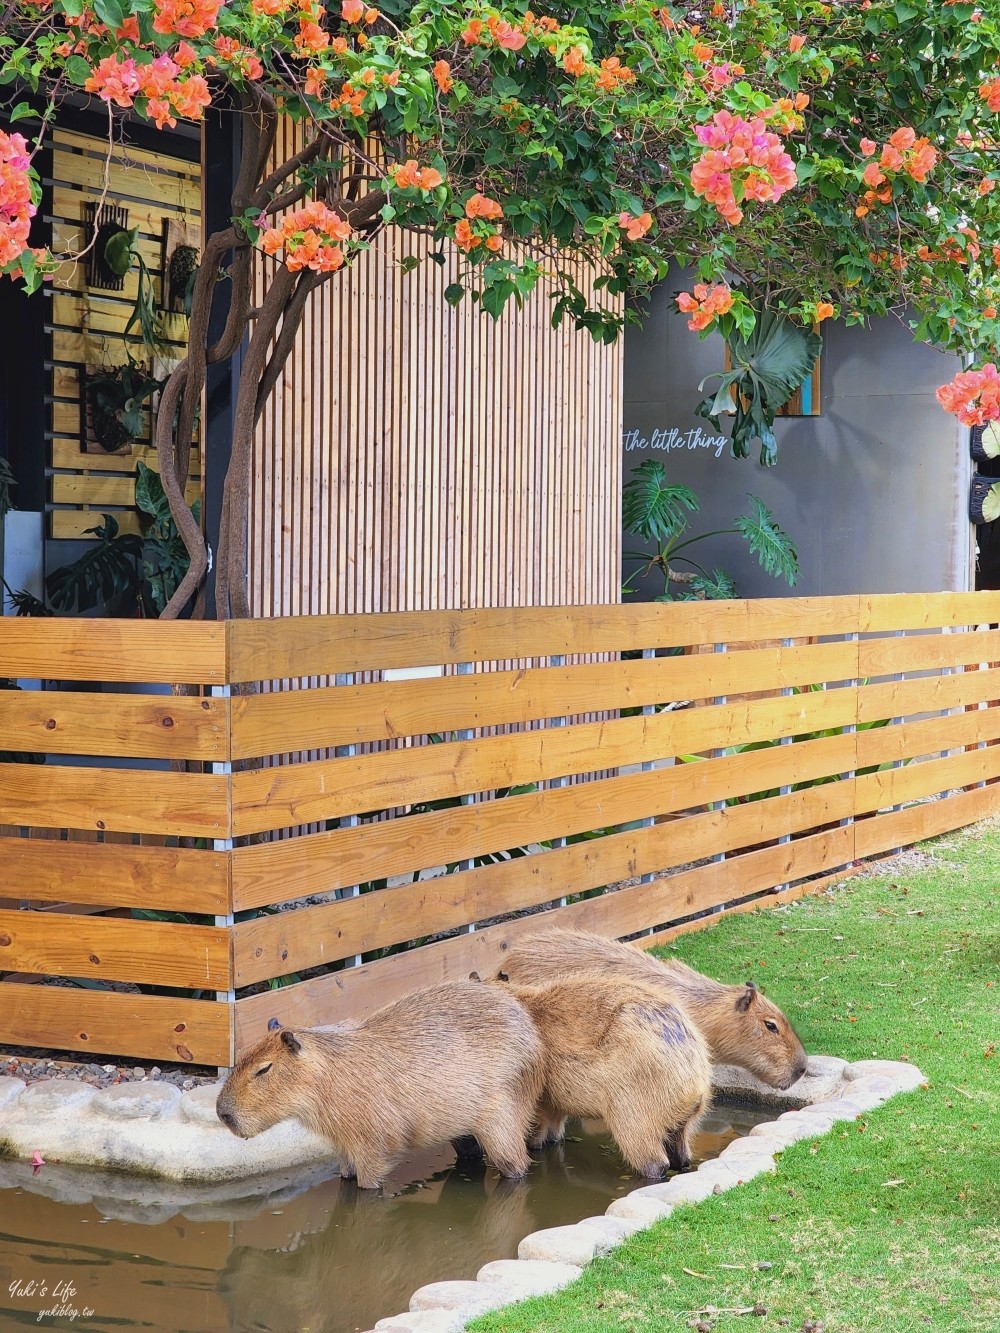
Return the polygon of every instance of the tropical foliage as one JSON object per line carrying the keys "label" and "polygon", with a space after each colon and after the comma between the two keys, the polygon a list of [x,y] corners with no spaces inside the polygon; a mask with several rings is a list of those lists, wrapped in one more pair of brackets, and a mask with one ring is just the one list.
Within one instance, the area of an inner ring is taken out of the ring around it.
{"label": "tropical foliage", "polygon": [[[230,359],[251,329],[242,360],[217,571],[221,615],[246,613],[245,556],[251,436],[292,346],[308,295],[389,227],[419,227],[455,248],[463,261],[445,297],[474,299],[491,316],[541,287],[556,321],[568,317],[597,338],[614,339],[623,321],[621,298],[663,279],[671,259],[694,270],[698,285],[678,298],[693,328],[741,338],[749,367],[755,323],[764,309],[807,330],[834,315],[853,323],[890,312],[912,323],[916,336],[984,363],[942,397],[964,420],[1000,418],[995,361],[998,330],[1000,19],[995,6],[937,0],[708,0],[701,3],[556,4],[537,14],[521,0],[499,7],[473,0],[343,0],[331,9],[313,0],[12,0],[0,16],[0,87],[6,87],[6,130],[0,132],[0,266],[32,288],[59,260],[29,240],[40,189],[32,162],[63,99],[83,95],[106,107],[111,138],[127,113],[163,126],[201,117],[213,103],[241,117],[242,155],[228,226],[208,239],[192,293],[189,353],[164,390],[157,430],[160,474],[192,566],[165,611],[175,615],[204,575],[208,552],[184,497],[192,425],[209,364]],[[737,391],[739,451],[757,434],[770,458],[768,392],[751,381],[749,395]],[[562,256],[582,252],[604,268],[596,298],[585,299]],[[284,160],[274,147],[281,115],[299,123],[296,147]],[[220,291],[229,307],[224,332],[210,340],[208,315]],[[251,306],[251,270],[256,261],[269,278],[263,300]]]}
{"label": "tropical foliage", "polygon": [[747,495],[749,512],[734,519],[734,527],[688,535],[689,515],[700,511],[699,499],[689,487],[668,481],[662,461],[650,458],[638,466],[623,487],[623,523],[626,531],[646,543],[646,550],[627,550],[623,553],[624,563],[638,565],[626,579],[622,590],[627,594],[637,591],[636,580],[652,573],[662,580],[662,589],[653,600],[666,601],[694,598],[720,600],[738,596],[733,578],[722,568],[709,569],[692,557],[691,547],[714,537],[739,534],[766,573],[793,586],[798,578],[798,555],[793,540],[777,523],[772,512],[757,496]]}

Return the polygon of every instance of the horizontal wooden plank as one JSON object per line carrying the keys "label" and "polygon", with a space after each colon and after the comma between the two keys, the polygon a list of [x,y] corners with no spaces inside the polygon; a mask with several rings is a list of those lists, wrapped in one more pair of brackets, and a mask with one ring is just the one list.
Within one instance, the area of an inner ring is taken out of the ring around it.
{"label": "horizontal wooden plank", "polygon": [[874,677],[892,674],[944,669],[974,663],[1000,660],[1000,630],[939,634],[917,634],[881,639],[865,639],[858,642],[859,670],[861,677]]}
{"label": "horizontal wooden plank", "polygon": [[[53,468],[84,472],[114,472],[135,475],[137,461],[141,460],[154,470],[158,470],[156,451],[152,447],[134,443],[130,455],[90,454],[81,451],[78,432],[70,439],[52,439],[51,459]],[[200,450],[193,448],[191,455],[190,473],[194,478],[201,475]]]}
{"label": "horizontal wooden plank", "polygon": [[52,162],[52,177],[62,185],[81,185],[96,196],[102,193],[106,181],[110,194],[127,207],[130,198],[160,205],[166,210],[194,211],[200,201],[200,188],[196,165],[164,155],[157,163],[126,161],[117,153],[111,155],[110,160],[54,146]]}
{"label": "horizontal wooden plank", "polygon": [[665,869],[848,817],[853,811],[853,786],[849,780],[825,786],[819,802],[813,789],[705,812],[667,824],[661,823],[507,861],[342,900],[237,923],[233,933],[237,988],[424,936],[441,933],[641,875],[661,873]]}
{"label": "horizontal wooden plank", "polygon": [[959,754],[859,776],[857,780],[858,811],[875,810],[929,797],[948,790],[1000,777],[1000,746],[992,745],[977,749],[962,750]]}
{"label": "horizontal wooden plank", "polygon": [[676,647],[705,642],[731,643],[854,633],[858,626],[858,597],[719,601],[707,617],[702,603],[643,603],[387,613],[335,616],[289,617],[233,622],[233,680],[276,679],[403,667]]}
{"label": "horizontal wooden plank", "polygon": [[872,765],[912,759],[946,750],[1000,738],[1000,707],[992,707],[909,721],[902,724],[860,731],[857,735],[857,769]]}
{"label": "horizontal wooden plank", "polygon": [[1000,698],[1000,669],[958,671],[949,675],[925,676],[864,686],[859,690],[858,722],[867,723],[975,705],[981,702]]}
{"label": "horizontal wooden plank", "polygon": [[53,900],[78,904],[98,902],[107,907],[122,907],[221,915],[230,911],[228,854],[207,850],[0,836],[0,861],[4,866],[8,886],[16,886],[18,897],[28,900]]}
{"label": "horizontal wooden plank", "polygon": [[186,1064],[224,1066],[232,1064],[228,1004],[182,997],[168,997],[0,982],[0,1044],[15,1047],[38,1047],[98,1054],[126,1055],[134,1059],[181,1061]]}
{"label": "horizontal wooden plank", "polygon": [[[49,535],[53,540],[94,540],[92,530],[103,522],[101,509],[51,510],[48,515],[50,528]],[[108,506],[107,511],[115,518],[121,534],[130,534],[141,535],[137,511],[133,509],[118,509]]]}
{"label": "horizontal wooden plank", "polygon": [[[135,475],[120,477],[103,473],[78,474],[56,474],[51,479],[51,499],[55,504],[87,505],[93,509],[129,507],[135,504]],[[190,506],[202,495],[200,481],[192,480],[187,484],[185,498]]]}
{"label": "horizontal wooden plank", "polygon": [[1000,591],[979,591],[963,593],[951,592],[904,594],[869,594],[861,596],[861,633],[880,632],[998,623],[1000,619]]}
{"label": "horizontal wooden plank", "polygon": [[856,714],[856,688],[843,688],[731,705],[723,705],[431,745],[241,772],[233,775],[235,836],[342,816],[551,779],[721,747],[851,724]]}
{"label": "horizontal wooden plank", "polygon": [[995,815],[1000,807],[1000,788],[992,785],[955,794],[939,800],[925,802],[896,811],[880,814],[877,818],[861,820],[856,823],[856,853],[859,858],[874,856],[891,849],[908,846]]}
{"label": "horizontal wooden plank", "polygon": [[474,969],[485,977],[495,969],[514,940],[555,924],[621,937],[662,925],[723,903],[734,903],[789,880],[802,879],[851,862],[854,858],[854,825],[845,825],[778,846],[773,846],[629,887],[548,912],[524,917],[420,947],[385,959],[236,1001],[236,1046],[239,1053],[265,1035],[271,1017],[290,1027],[326,1024],[364,1016],[421,987],[466,977]]}
{"label": "horizontal wooden plank", "polygon": [[98,915],[78,915],[23,911],[0,911],[0,972],[19,972],[199,989],[228,990],[232,985],[228,930],[220,927],[151,921],[134,921]]}
{"label": "horizontal wooden plank", "polygon": [[[51,188],[51,215],[70,224],[84,224],[85,203],[97,201],[97,193],[57,183]],[[160,235],[164,209],[156,203],[128,199],[129,227],[138,227],[146,239],[155,241]],[[172,208],[170,212],[179,214],[179,210]]]}
{"label": "horizontal wooden plank", "polygon": [[31,619],[0,617],[0,676],[87,681],[150,682],[222,685],[226,677],[226,625],[208,621],[131,621],[96,618]]}
{"label": "horizontal wooden plank", "polygon": [[856,676],[857,644],[843,643],[736,651],[702,657],[682,656],[479,673],[468,675],[254,694],[233,700],[233,756],[241,758],[420,734],[435,733],[731,694],[741,690],[777,690]]}
{"label": "horizontal wooden plank", "polygon": [[171,695],[145,695],[22,690],[0,692],[0,732],[5,750],[122,757],[178,758],[221,762],[228,758],[226,717],[228,700]]}
{"label": "horizontal wooden plank", "polygon": [[129,833],[159,833],[167,836],[226,838],[228,794],[226,778],[194,773],[64,766],[51,763],[43,765],[0,763],[0,808],[9,824],[47,828],[95,829]]}
{"label": "horizontal wooden plank", "polygon": [[652,817],[780,787],[793,767],[797,782],[838,773],[854,766],[854,736],[843,735],[799,743],[792,755],[782,746],[568,786],[551,788],[508,797],[234,849],[233,856],[233,890],[236,911],[405,873]]}
{"label": "horizontal wooden plank", "polygon": [[[198,162],[181,157],[168,156],[165,150],[147,150],[132,144],[116,144],[114,148],[115,159],[125,165],[137,164],[155,167],[166,160],[177,165],[177,169],[193,174],[196,179],[200,178],[200,167]],[[94,136],[59,126],[53,130],[52,143],[61,147],[78,148],[92,153],[100,144],[95,142]]]}

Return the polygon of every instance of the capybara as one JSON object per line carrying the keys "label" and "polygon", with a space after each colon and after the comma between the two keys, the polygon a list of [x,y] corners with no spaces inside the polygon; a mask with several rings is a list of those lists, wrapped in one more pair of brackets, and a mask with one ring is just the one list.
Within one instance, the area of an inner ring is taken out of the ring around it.
{"label": "capybara", "polygon": [[587,932],[553,927],[513,943],[496,976],[506,975],[516,985],[532,985],[583,972],[624,979],[640,980],[656,987],[667,998],[682,1005],[707,1042],[713,1062],[741,1066],[764,1083],[785,1090],[806,1072],[806,1055],[798,1036],[780,1009],[760,993],[751,981],[743,985],[727,985],[716,981],[675,960],[661,961],[635,945],[625,944]]}
{"label": "capybara", "polygon": [[519,1178],[531,1164],[525,1145],[542,1085],[543,1048],[531,1019],[512,994],[499,987],[464,981],[431,987],[396,1001],[356,1024],[332,1028],[272,1031],[238,1062],[219,1093],[216,1113],[232,1132],[247,1139],[290,1117],[332,1142],[345,1177],[356,1176],[360,1188],[377,1188],[386,1172],[408,1149],[432,1146],[472,1134],[501,1174]]}
{"label": "capybara", "polygon": [[706,1043],[680,1007],[667,1001],[659,990],[643,982],[581,974],[537,986],[510,985],[511,992],[533,1018],[545,1050],[544,1081],[531,1146],[561,1140],[567,1115],[602,1117],[629,1166],[647,1176],[659,1177],[667,1167],[685,1170],[690,1164],[691,1135],[711,1096],[711,1062]]}

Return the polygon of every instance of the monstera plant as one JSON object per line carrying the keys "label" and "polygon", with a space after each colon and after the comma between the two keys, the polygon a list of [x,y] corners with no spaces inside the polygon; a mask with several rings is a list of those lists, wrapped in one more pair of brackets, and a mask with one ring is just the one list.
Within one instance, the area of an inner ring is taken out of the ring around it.
{"label": "monstera plant", "polygon": [[740,534],[763,568],[771,577],[782,577],[793,587],[798,577],[798,553],[790,536],[778,525],[772,512],[759,498],[748,494],[749,512],[734,519],[734,527],[687,536],[689,515],[700,510],[699,498],[687,486],[668,482],[663,462],[649,458],[638,467],[623,487],[623,523],[627,531],[654,549],[624,551],[623,560],[641,564],[623,583],[623,593],[633,593],[635,579],[654,573],[663,579],[663,590],[654,600],[663,601],[697,598],[715,600],[735,598],[738,594],[733,578],[723,569],[709,570],[692,558],[689,548],[711,537]]}
{"label": "monstera plant", "polygon": [[694,411],[720,429],[720,414],[735,414],[732,433],[732,452],[735,457],[747,457],[751,441],[759,438],[761,445],[759,462],[767,467],[777,462],[777,443],[773,428],[775,415],[812,371],[822,346],[820,336],[780,314],[765,308],[757,308],[754,329],[745,337],[735,323],[724,317],[720,324],[730,355],[732,368],[706,377],[699,385],[699,391],[717,375],[720,380],[716,390],[705,397]]}

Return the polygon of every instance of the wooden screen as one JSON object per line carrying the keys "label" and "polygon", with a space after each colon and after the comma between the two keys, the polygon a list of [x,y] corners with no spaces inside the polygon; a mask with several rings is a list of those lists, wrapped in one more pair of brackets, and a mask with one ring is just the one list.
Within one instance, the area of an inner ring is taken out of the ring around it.
{"label": "wooden screen", "polygon": [[[0,691],[0,802],[6,902],[0,916],[0,1042],[225,1065],[276,1017],[286,1024],[321,1024],[361,1015],[421,985],[493,969],[515,937],[555,921],[621,937],[655,937],[704,924],[714,913],[781,901],[851,872],[855,862],[995,813],[1000,786],[1000,593],[627,605],[590,605],[266,619],[221,624],[0,619],[0,677],[49,677],[47,690]],[[196,693],[155,693],[161,680]],[[142,995],[109,989],[109,983],[139,984]]]}

